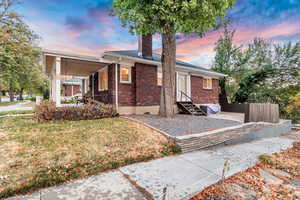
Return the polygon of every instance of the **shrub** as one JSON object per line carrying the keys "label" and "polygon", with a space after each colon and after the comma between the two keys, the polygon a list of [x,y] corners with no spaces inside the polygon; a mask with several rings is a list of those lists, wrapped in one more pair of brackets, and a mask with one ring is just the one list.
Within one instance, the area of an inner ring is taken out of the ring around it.
{"label": "shrub", "polygon": [[110,117],[114,117],[118,115],[116,111],[113,107],[113,106],[97,102],[89,103],[85,105],[81,106],[63,107],[56,107],[54,102],[47,101],[43,101],[40,105],[36,106],[35,115],[36,119],[39,121],[65,120],[79,120],[98,119]]}
{"label": "shrub", "polygon": [[287,113],[288,118],[293,119],[291,120],[295,123],[300,123],[300,92],[298,92],[295,96],[291,98],[292,103],[287,106],[286,110],[288,114]]}

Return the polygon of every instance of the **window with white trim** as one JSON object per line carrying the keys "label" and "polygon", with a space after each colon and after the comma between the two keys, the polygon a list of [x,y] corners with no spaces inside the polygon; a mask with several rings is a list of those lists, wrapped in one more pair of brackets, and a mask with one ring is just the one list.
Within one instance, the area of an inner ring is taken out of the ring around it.
{"label": "window with white trim", "polygon": [[127,66],[121,66],[120,69],[120,82],[123,83],[131,83],[131,67]]}
{"label": "window with white trim", "polygon": [[212,89],[212,78],[210,78],[204,77],[203,80],[203,88],[206,89]]}
{"label": "window with white trim", "polygon": [[157,84],[158,86],[162,86],[162,70],[163,69],[159,68],[157,70]]}
{"label": "window with white trim", "polygon": [[98,89],[99,91],[103,91],[108,90],[108,72],[107,68],[104,69],[98,72]]}

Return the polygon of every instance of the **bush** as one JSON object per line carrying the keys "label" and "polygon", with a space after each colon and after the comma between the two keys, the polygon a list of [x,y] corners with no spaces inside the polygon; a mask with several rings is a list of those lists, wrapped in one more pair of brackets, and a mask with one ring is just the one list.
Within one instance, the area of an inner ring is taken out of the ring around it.
{"label": "bush", "polygon": [[292,103],[288,105],[286,109],[287,115],[287,117],[293,121],[295,123],[300,123],[300,92],[297,92],[299,93],[295,95],[295,96],[291,98],[291,101]]}
{"label": "bush", "polygon": [[39,121],[65,120],[79,120],[98,119],[111,117],[115,117],[118,115],[115,109],[111,105],[107,105],[97,102],[90,103],[82,106],[62,107],[56,107],[54,102],[48,101],[43,101],[40,105],[36,106],[35,115],[36,119]]}

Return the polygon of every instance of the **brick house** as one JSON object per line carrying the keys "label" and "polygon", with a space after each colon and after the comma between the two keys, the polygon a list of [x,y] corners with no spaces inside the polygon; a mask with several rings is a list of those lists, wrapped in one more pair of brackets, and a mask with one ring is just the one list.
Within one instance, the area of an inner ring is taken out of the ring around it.
{"label": "brick house", "polygon": [[[119,51],[108,51],[103,54],[101,58],[113,62],[90,76],[90,89],[93,93],[95,100],[114,105],[118,108],[119,113],[124,114],[129,114],[158,113],[159,108],[162,79],[161,56],[152,52],[152,36],[143,36],[139,42],[139,50]],[[177,60],[176,65],[176,101],[183,101],[187,98],[182,92],[193,99],[194,104],[211,106],[215,108],[219,106],[219,83],[218,79],[224,75],[205,68]]]}
{"label": "brick house", "polygon": [[[43,70],[48,76],[50,80],[50,99],[55,102],[57,106],[61,106],[61,77],[66,76],[74,76],[83,77],[82,82],[82,93],[87,94],[96,100],[113,105],[120,114],[137,114],[150,113],[157,114],[159,109],[161,87],[162,81],[162,68],[160,55],[156,54],[152,52],[152,36],[144,36],[139,38],[139,46],[138,50],[117,51],[108,51],[103,53],[101,57],[91,56],[87,56],[57,51],[43,50]],[[218,110],[219,108],[219,78],[226,75],[199,66],[177,60],[176,63],[176,101],[185,101],[189,97],[193,100],[194,104],[203,105],[207,105]],[[175,107],[177,102],[174,102]]]}
{"label": "brick house", "polygon": [[81,94],[82,93],[81,88],[81,80],[79,79],[74,78],[70,80],[65,80],[62,85],[62,96],[67,97],[71,97],[75,95]]}

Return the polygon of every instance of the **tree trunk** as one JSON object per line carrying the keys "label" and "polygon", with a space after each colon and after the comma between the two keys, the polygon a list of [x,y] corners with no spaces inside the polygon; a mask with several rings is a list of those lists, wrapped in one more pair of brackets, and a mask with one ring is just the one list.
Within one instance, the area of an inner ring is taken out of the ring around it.
{"label": "tree trunk", "polygon": [[169,118],[173,117],[175,113],[174,109],[175,97],[175,75],[176,53],[176,45],[175,34],[171,33],[165,33],[163,34],[162,35],[162,56],[161,60],[162,64],[163,79],[163,83],[161,89],[160,111],[159,112],[161,116]]}
{"label": "tree trunk", "polygon": [[19,96],[19,100],[21,100],[22,102],[23,98],[23,93],[24,89],[22,87],[20,90]]}
{"label": "tree trunk", "polygon": [[222,106],[226,104],[228,104],[228,100],[226,90],[226,78],[222,78],[222,80],[221,78],[219,82],[220,86],[220,93],[219,97],[220,105]]}
{"label": "tree trunk", "polygon": [[12,85],[10,84],[9,88],[9,92],[10,102],[13,102],[14,100],[14,91]]}
{"label": "tree trunk", "polygon": [[3,96],[1,89],[0,90],[0,104],[2,101],[2,94]]}

